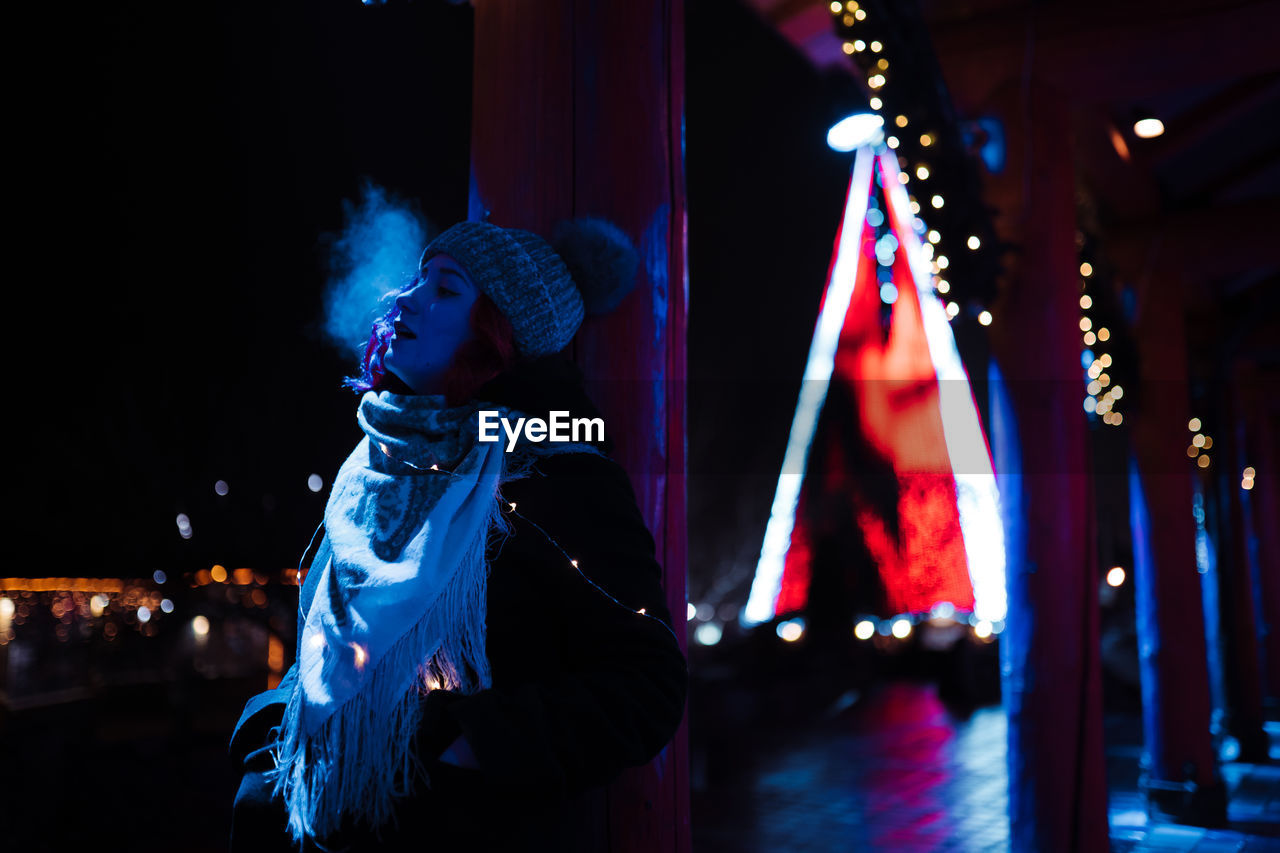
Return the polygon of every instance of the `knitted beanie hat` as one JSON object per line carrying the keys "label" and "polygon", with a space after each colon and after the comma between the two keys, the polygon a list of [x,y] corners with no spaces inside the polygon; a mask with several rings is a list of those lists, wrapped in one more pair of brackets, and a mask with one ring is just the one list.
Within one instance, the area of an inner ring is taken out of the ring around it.
{"label": "knitted beanie hat", "polygon": [[558,352],[567,346],[586,315],[608,314],[634,286],[639,258],[630,240],[620,229],[603,219],[585,218],[559,225],[553,238],[556,248],[532,232],[498,226],[487,222],[467,221],[454,225],[431,241],[421,256],[420,267],[436,254],[446,254],[459,262],[482,293],[488,296],[512,325],[517,352],[527,358]]}

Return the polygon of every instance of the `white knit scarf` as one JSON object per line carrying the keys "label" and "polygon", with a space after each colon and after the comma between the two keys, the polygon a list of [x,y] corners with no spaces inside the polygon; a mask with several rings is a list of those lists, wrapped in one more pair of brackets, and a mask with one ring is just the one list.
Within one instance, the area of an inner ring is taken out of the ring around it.
{"label": "white knit scarf", "polygon": [[426,692],[435,688],[470,693],[492,686],[485,644],[487,573],[485,551],[489,535],[509,533],[499,493],[500,484],[526,475],[531,465],[549,452],[599,452],[587,445],[521,444],[504,454],[504,442],[478,443],[478,411],[481,407],[517,417],[504,407],[475,403],[446,409],[443,396],[398,396],[385,391],[363,396],[357,418],[366,435],[339,470],[323,515],[332,559],[311,569],[321,573],[300,634],[296,675],[275,749],[274,791],[285,800],[293,840],[328,838],[347,820],[378,829],[394,817],[394,801],[409,794],[417,777],[426,777],[413,745]]}

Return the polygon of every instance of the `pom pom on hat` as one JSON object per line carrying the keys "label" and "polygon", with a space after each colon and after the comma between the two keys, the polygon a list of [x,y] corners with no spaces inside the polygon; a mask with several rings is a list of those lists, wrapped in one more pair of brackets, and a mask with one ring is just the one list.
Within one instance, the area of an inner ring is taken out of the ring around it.
{"label": "pom pom on hat", "polygon": [[620,228],[605,219],[594,217],[584,217],[575,220],[562,222],[556,227],[551,242],[554,249],[564,262],[580,292],[586,314],[595,316],[610,313],[635,286],[639,262],[638,254],[630,239]]}

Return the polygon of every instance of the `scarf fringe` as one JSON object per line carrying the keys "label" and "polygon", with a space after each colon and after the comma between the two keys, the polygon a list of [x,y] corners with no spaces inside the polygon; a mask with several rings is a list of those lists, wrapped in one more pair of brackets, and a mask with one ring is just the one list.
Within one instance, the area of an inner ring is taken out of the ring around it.
{"label": "scarf fringe", "polygon": [[[466,558],[429,612],[406,632],[379,661],[368,684],[333,713],[309,738],[301,734],[303,690],[295,688],[284,718],[293,724],[281,734],[272,753],[277,767],[267,775],[274,783],[273,796],[282,797],[288,806],[290,834],[295,842],[332,838],[346,824],[363,824],[379,834],[382,827],[395,823],[395,802],[412,793],[416,779],[430,781],[415,746],[426,694],[436,688],[471,694],[491,686],[491,674],[485,648],[485,617],[487,593],[486,535],[509,535],[511,528],[498,501],[494,501],[487,524],[482,527]],[[431,645],[432,637],[444,637],[441,643]],[[452,630],[440,631],[445,619]]]}
{"label": "scarf fringe", "polygon": [[[415,746],[425,698],[432,688],[471,694],[493,686],[486,647],[488,565],[485,554],[491,539],[502,539],[514,532],[506,512],[508,505],[499,492],[441,595],[377,662],[369,680],[314,731],[306,735],[303,720],[305,699],[301,679],[296,683],[286,708],[281,732],[272,751],[276,766],[266,777],[273,783],[273,798],[283,798],[289,816],[288,829],[295,844],[309,838],[321,851],[340,841],[342,831],[360,825],[380,838],[383,827],[396,824],[395,802],[412,794],[419,779],[431,784]],[[523,443],[515,453],[504,454],[501,484],[531,476],[535,463],[548,456],[577,453],[601,454],[598,448],[580,443],[534,446]]]}

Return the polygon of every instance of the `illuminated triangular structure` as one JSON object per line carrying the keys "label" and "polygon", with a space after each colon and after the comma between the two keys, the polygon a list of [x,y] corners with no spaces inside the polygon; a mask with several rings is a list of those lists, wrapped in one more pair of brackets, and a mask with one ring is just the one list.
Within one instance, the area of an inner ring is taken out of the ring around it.
{"label": "illuminated triangular structure", "polygon": [[[855,504],[854,517],[883,580],[888,615],[966,611],[992,623],[1006,616],[1004,544],[993,467],[964,368],[961,363],[944,306],[933,290],[931,265],[921,241],[895,155],[879,143],[859,147],[789,439],[743,624],[752,625],[803,609],[807,603],[811,544],[799,506],[815,485],[803,481],[820,416],[833,381],[854,400],[862,434],[879,459],[891,466],[897,489],[897,530],[870,506]],[[877,278],[876,234],[867,217],[877,177],[883,190],[885,223],[896,247],[886,299],[893,302],[887,337],[881,330],[881,283]]]}

